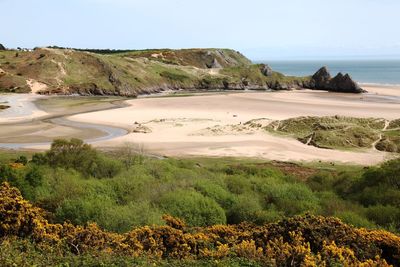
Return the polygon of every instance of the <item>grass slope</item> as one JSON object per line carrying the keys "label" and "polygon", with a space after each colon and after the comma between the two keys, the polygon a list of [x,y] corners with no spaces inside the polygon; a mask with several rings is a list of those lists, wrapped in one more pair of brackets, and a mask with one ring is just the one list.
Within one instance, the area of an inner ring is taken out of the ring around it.
{"label": "grass slope", "polygon": [[389,128],[385,129],[386,122],[384,119],[366,118],[357,118],[338,116],[328,117],[300,117],[279,121],[275,121],[266,127],[268,131],[294,137],[303,143],[323,148],[338,149],[354,149],[371,148],[375,145],[378,150],[392,152],[398,152],[400,145],[400,132],[398,128],[398,120],[389,122]]}

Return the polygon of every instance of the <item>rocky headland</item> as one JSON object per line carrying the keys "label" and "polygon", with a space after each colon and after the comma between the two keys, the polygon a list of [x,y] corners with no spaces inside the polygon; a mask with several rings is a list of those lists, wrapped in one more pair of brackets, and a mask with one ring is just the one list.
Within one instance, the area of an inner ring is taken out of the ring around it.
{"label": "rocky headland", "polygon": [[348,74],[344,75],[340,73],[332,78],[325,66],[312,76],[301,77],[287,76],[273,70],[270,66],[263,64],[254,64],[239,52],[228,49],[192,49],[172,50],[168,49],[152,50],[92,50],[70,49],[57,47],[37,48],[33,50],[6,50],[4,46],[0,46],[0,92],[33,92],[41,94],[115,95],[122,96],[136,96],[142,94],[148,94],[171,90],[285,90],[306,88],[311,89],[350,93],[359,93],[364,92]]}

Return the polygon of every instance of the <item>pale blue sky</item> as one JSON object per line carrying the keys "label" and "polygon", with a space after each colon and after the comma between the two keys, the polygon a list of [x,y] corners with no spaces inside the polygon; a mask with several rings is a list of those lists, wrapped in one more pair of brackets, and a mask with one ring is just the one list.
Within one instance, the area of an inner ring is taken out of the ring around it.
{"label": "pale blue sky", "polygon": [[131,49],[160,48],[219,47],[238,49],[252,59],[307,59],[358,58],[362,57],[385,58],[400,58],[400,0],[256,0],[129,0],[0,0],[1,19],[0,42],[9,47],[29,47],[54,45],[83,48],[127,48]]}

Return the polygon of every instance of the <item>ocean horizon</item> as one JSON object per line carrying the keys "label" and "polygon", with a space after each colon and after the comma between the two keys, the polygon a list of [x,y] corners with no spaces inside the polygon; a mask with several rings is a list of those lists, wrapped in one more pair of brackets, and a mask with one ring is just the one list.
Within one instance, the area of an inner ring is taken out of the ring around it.
{"label": "ocean horizon", "polygon": [[400,60],[258,60],[254,63],[262,63],[270,65],[274,71],[280,72],[286,75],[301,76],[313,75],[317,70],[323,66],[327,66],[333,77],[340,72],[345,73],[349,73],[352,78],[361,84],[370,84],[400,86]]}

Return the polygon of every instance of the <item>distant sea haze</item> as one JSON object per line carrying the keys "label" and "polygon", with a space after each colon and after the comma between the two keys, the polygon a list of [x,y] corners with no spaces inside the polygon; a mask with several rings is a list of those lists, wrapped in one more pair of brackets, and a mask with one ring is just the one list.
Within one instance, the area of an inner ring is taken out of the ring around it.
{"label": "distant sea haze", "polygon": [[313,75],[321,66],[327,66],[330,71],[332,76],[336,75],[339,72],[348,73],[357,81],[362,84],[400,85],[400,60],[326,60],[304,61],[277,61],[275,60],[269,61],[263,60],[265,61],[257,61],[257,63],[264,63],[268,64],[276,71],[283,73],[287,75],[302,76]]}

